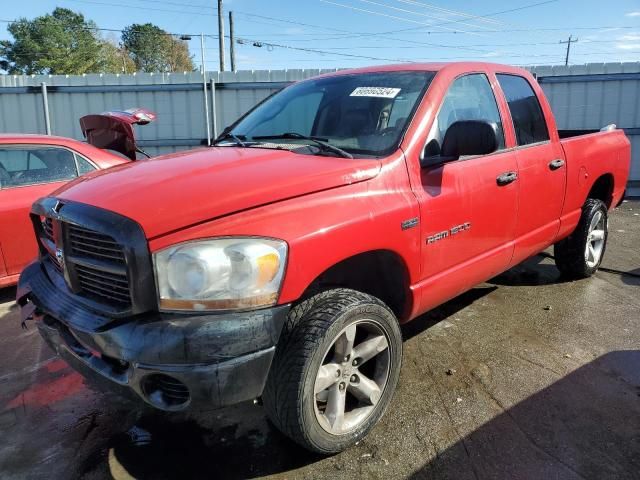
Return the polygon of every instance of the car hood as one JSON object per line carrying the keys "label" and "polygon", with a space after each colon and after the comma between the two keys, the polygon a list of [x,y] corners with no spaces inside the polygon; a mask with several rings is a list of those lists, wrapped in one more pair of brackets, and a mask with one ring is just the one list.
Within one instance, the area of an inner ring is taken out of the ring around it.
{"label": "car hood", "polygon": [[148,160],[133,162],[85,175],[64,186],[53,194],[58,198],[87,204],[115,212],[137,221],[143,228],[148,239],[192,225],[251,208],[370,179],[380,171],[380,161],[372,159],[352,159],[299,154],[288,151],[256,148],[214,147],[157,157]]}

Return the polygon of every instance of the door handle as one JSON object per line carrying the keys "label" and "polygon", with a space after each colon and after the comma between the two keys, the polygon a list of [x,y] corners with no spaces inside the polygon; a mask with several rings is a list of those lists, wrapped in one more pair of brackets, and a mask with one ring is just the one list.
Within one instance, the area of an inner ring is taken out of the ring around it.
{"label": "door handle", "polygon": [[505,172],[497,177],[496,179],[498,187],[499,186],[504,186],[509,184],[513,182],[517,179],[517,172]]}
{"label": "door handle", "polygon": [[549,166],[550,170],[556,170],[562,167],[565,163],[566,162],[562,159],[555,159],[550,162],[548,166]]}

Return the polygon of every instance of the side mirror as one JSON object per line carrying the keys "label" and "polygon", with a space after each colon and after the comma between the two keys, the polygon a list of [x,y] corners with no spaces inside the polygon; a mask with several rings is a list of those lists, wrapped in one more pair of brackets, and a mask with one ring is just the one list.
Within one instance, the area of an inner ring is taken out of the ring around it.
{"label": "side mirror", "polygon": [[456,160],[461,156],[472,155],[484,155],[489,154],[497,150],[498,146],[498,140],[497,125],[488,121],[472,120],[467,120],[463,121],[456,121],[446,131],[442,144],[439,155],[433,156],[425,148],[425,155],[421,162],[422,167],[432,166]]}

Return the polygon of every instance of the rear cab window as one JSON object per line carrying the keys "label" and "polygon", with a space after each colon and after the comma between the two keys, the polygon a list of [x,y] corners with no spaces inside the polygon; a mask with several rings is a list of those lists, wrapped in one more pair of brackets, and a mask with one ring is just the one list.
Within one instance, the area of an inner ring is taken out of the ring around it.
{"label": "rear cab window", "polygon": [[511,115],[516,136],[518,146],[522,146],[547,141],[549,140],[549,134],[544,115],[538,99],[533,89],[529,83],[524,77],[508,74],[497,74],[496,76],[506,98]]}

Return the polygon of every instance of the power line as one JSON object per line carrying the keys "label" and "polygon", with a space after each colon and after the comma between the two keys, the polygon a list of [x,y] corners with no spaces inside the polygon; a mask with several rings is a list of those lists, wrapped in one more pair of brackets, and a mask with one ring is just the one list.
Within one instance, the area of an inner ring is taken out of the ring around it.
{"label": "power line", "polygon": [[[425,17],[443,21],[447,21],[446,18],[436,16],[432,14],[431,15],[401,8],[388,5],[384,4],[371,0],[357,0],[361,2],[383,7],[388,9]],[[478,28],[478,25],[474,24],[467,23],[461,20],[458,20],[453,23],[459,23],[463,25],[474,27]],[[437,28],[441,28],[447,30],[451,30],[453,29],[447,28],[440,23],[439,24],[431,23],[427,26],[433,26]]]}
{"label": "power line", "polygon": [[[475,15],[460,11],[443,8],[438,6],[414,0],[395,0],[399,3],[402,3],[421,7],[433,10],[447,14],[456,16],[460,16],[466,18],[466,20],[479,19],[487,23],[494,23],[498,24],[503,22],[493,19],[488,18],[483,15]],[[551,1],[558,1],[556,0],[548,0]]]}
{"label": "power line", "polygon": [[[329,0],[320,0],[320,2],[330,4],[352,10],[393,19],[420,25],[428,27],[434,26],[437,28],[444,28],[441,26],[437,26],[433,24],[429,24],[397,16],[374,11],[356,7],[355,6],[339,3]],[[478,36],[482,35],[480,34],[469,31],[463,30],[446,29],[451,31],[451,33],[461,33],[470,34]]]}

